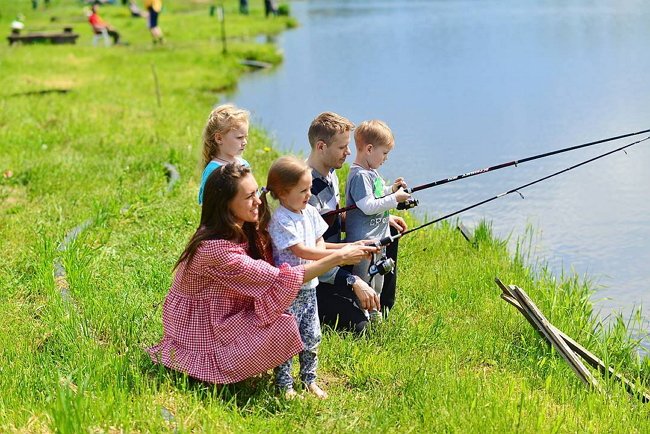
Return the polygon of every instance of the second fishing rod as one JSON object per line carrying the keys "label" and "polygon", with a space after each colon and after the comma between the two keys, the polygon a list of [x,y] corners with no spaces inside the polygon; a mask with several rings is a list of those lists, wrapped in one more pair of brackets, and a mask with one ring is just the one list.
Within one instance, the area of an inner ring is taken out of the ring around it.
{"label": "second fishing rod", "polygon": [[[621,139],[638,135],[650,132],[650,128],[645,130],[624,134],[569,147],[543,153],[520,159],[502,163],[454,176],[417,186],[406,190],[407,193],[411,193],[452,182],[474,176],[513,166],[517,166],[524,163],[551,156],[584,148]],[[323,214],[323,219],[337,214],[357,208],[356,204],[341,208]],[[413,199],[398,205],[398,209],[410,209],[417,205],[417,201]]]}
{"label": "second fishing rod", "polygon": [[519,191],[526,188],[561,174],[605,157],[620,151],[625,151],[625,149],[650,139],[650,136],[644,138],[617,148],[566,168],[507,191],[476,203],[433,220],[399,234],[387,236],[373,244],[377,246],[385,246],[395,241],[408,234],[444,220],[497,199],[513,193],[518,193],[523,199],[523,195]]}

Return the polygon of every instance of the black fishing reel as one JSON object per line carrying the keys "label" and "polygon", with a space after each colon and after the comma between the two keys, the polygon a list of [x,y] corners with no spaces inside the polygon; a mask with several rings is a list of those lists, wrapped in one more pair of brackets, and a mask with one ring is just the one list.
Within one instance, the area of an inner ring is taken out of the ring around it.
{"label": "black fishing reel", "polygon": [[394,260],[383,255],[379,260],[371,264],[368,270],[369,277],[373,277],[378,274],[382,275],[386,275],[394,270],[395,264]]}
{"label": "black fishing reel", "polygon": [[419,205],[419,201],[414,198],[410,198],[406,200],[406,201],[398,203],[396,209],[399,210],[407,210],[415,207]]}

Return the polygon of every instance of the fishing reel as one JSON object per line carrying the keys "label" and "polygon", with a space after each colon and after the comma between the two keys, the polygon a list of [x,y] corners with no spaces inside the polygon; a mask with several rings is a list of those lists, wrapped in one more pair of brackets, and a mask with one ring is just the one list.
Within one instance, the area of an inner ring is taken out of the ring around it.
{"label": "fishing reel", "polygon": [[396,209],[399,210],[407,210],[415,207],[419,205],[419,201],[417,199],[410,197],[412,198],[410,198],[403,202],[398,203]]}
{"label": "fishing reel", "polygon": [[383,255],[379,260],[375,262],[370,264],[368,271],[368,273],[371,278],[378,274],[382,275],[386,275],[394,270],[395,264],[394,260]]}

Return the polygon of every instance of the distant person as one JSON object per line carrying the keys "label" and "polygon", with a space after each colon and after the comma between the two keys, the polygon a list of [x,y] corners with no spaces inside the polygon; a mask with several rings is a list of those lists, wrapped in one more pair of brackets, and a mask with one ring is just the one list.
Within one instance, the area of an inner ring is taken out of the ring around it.
{"label": "distant person", "polygon": [[144,7],[147,9],[149,21],[149,27],[153,40],[154,45],[158,43],[162,44],[164,42],[162,29],[158,26],[158,17],[162,9],[162,0],[144,0]]}
{"label": "distant person", "polygon": [[111,26],[107,23],[100,17],[98,12],[99,8],[99,3],[94,3],[91,7],[90,13],[88,17],[88,20],[93,29],[93,31],[97,34],[106,32],[113,40],[113,44],[118,44],[120,39],[119,33]]}
{"label": "distant person", "polygon": [[11,22],[11,26],[10,24],[12,34],[17,35],[21,34],[20,33],[24,28],[24,15],[20,14],[16,16],[16,18]]}
{"label": "distant person", "polygon": [[[38,8],[38,0],[32,0],[31,3],[32,3],[32,7],[34,10]],[[50,0],[44,0],[44,4],[46,7],[49,6],[50,2]]]}
{"label": "distant person", "polygon": [[300,352],[303,345],[294,317],[286,312],[298,293],[302,284],[309,281],[337,264],[353,264],[366,257],[370,249],[364,246],[352,245],[335,251],[326,257],[308,264],[292,267],[286,264],[275,267],[272,263],[268,234],[257,229],[260,216],[266,211],[257,195],[258,186],[249,169],[235,162],[221,167],[208,178],[199,226],[176,263],[173,282],[165,299],[162,316],[163,337],[160,343],[148,349],[152,361],[184,373],[199,380],[219,384],[235,383],[274,368]]}
{"label": "distant person", "polygon": [[265,16],[267,17],[271,14],[275,16],[276,14],[277,16],[277,8],[274,0],[264,0],[265,12]]}
{"label": "distant person", "polygon": [[247,144],[249,125],[249,112],[230,104],[224,104],[213,109],[209,116],[203,131],[203,144],[202,155],[204,168],[198,195],[198,203],[202,204],[204,187],[209,175],[220,166],[230,163],[238,163],[250,168],[249,163],[241,156]]}
{"label": "distant person", "polygon": [[[351,165],[346,184],[346,205],[357,207],[346,212],[346,241],[351,242],[368,239],[381,239],[390,235],[389,210],[396,208],[399,203],[407,201],[411,195],[404,190],[407,186],[402,177],[397,179],[393,184],[387,186],[377,170],[384,163],[395,144],[394,138],[391,130],[384,122],[377,120],[363,121],[356,129],[354,133],[356,155],[355,162]],[[381,294],[384,282],[383,274],[369,275],[370,260],[365,260],[353,267],[353,273],[369,283],[377,294]],[[381,320],[381,313],[377,310],[369,310],[369,316],[371,320]],[[386,254],[384,246],[383,251],[376,254],[372,261],[378,261]]]}
{"label": "distant person", "polygon": [[248,0],[240,0],[239,5],[239,9],[240,13],[244,15],[248,15],[249,11],[248,6]]}
{"label": "distant person", "polygon": [[137,18],[145,17],[145,13],[139,9],[137,5],[134,0],[130,0],[128,3],[128,7],[132,17]]}

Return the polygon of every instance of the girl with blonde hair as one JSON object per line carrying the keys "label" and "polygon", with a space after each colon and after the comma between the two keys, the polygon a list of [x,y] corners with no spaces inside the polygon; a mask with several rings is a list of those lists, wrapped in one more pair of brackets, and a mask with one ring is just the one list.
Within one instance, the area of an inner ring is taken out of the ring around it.
{"label": "girl with blonde hair", "polygon": [[199,205],[203,200],[203,191],[209,175],[220,166],[231,163],[238,163],[250,168],[249,163],[241,156],[247,144],[249,125],[249,112],[232,104],[224,104],[213,109],[209,116],[203,131],[203,146],[202,157],[204,166],[198,197]]}

